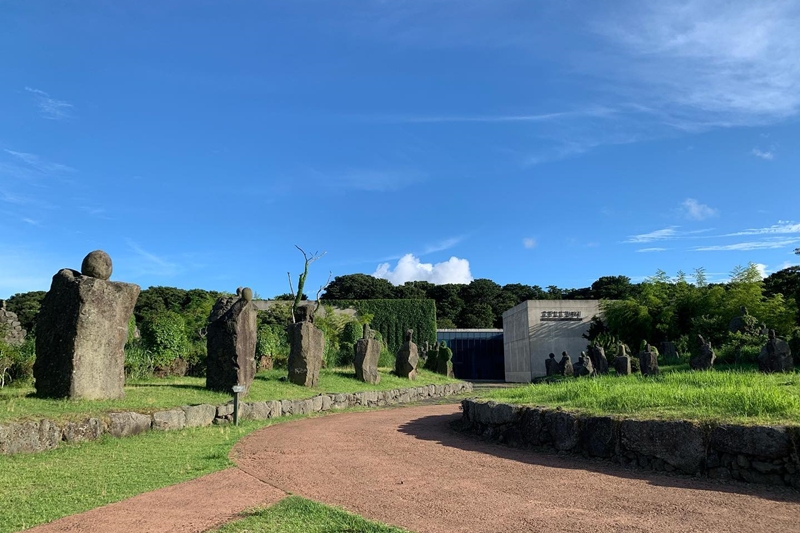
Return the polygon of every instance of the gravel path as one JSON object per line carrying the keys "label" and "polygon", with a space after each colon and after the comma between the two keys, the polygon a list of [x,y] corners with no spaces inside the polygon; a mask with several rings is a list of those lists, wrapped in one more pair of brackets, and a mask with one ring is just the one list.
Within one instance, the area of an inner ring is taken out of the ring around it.
{"label": "gravel path", "polygon": [[649,532],[800,532],[800,493],[738,484],[721,485],[699,479],[629,470],[607,462],[511,449],[454,433],[447,424],[461,415],[456,405],[429,405],[319,417],[271,426],[255,432],[237,444],[231,454],[238,467],[70,517],[30,530],[37,532],[202,532],[227,520],[245,508],[277,502],[289,492],[329,504],[338,505],[363,516],[404,527],[417,532]]}

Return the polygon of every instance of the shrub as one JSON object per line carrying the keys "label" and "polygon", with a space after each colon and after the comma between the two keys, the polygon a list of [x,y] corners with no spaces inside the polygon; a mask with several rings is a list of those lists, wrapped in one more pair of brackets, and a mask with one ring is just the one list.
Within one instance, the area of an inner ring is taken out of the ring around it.
{"label": "shrub", "polygon": [[153,356],[139,341],[126,345],[125,350],[125,373],[127,378],[132,379],[144,379],[152,376],[155,369]]}
{"label": "shrub", "polygon": [[340,342],[346,342],[355,345],[359,339],[363,337],[363,325],[359,321],[353,320],[344,324],[344,327],[340,336]]}
{"label": "shrub", "polygon": [[149,315],[142,323],[142,346],[152,354],[154,367],[166,369],[171,367],[176,359],[186,357],[189,347],[185,332],[185,323],[183,318],[178,314],[172,311],[166,311]]}
{"label": "shrub", "polygon": [[346,367],[354,364],[355,354],[355,345],[349,342],[341,341],[339,348],[339,354],[336,362],[336,366],[341,367]]}
{"label": "shrub", "polygon": [[33,377],[33,366],[35,359],[35,341],[33,336],[29,336],[21,346],[11,345],[0,339],[0,387],[4,386],[10,383],[21,384],[29,383]]}

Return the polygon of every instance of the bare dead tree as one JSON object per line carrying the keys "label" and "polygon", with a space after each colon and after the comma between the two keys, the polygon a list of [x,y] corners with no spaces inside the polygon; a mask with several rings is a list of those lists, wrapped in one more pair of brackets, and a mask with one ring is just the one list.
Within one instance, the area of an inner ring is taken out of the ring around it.
{"label": "bare dead tree", "polygon": [[296,311],[300,304],[302,297],[306,279],[307,278],[309,265],[314,262],[323,257],[326,253],[325,250],[321,253],[315,251],[312,255],[308,253],[298,246],[294,245],[304,256],[304,271],[299,275],[297,287],[297,292],[295,293],[291,278],[291,274],[287,272],[291,293],[294,299],[291,310],[293,323],[296,319],[295,316]]}
{"label": "bare dead tree", "polygon": [[329,271],[329,276],[325,284],[321,286],[317,292],[316,297],[315,314],[318,310],[320,306],[320,297],[322,292],[327,289],[331,282],[332,276],[332,272]]}

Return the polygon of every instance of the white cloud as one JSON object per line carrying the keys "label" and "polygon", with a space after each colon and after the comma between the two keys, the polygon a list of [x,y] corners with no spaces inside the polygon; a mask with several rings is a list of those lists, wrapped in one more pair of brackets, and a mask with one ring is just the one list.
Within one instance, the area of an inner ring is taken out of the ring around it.
{"label": "white cloud", "polygon": [[765,160],[773,160],[774,158],[774,153],[771,151],[762,151],[757,148],[754,148],[751,153],[755,156]]}
{"label": "white cloud", "polygon": [[393,270],[388,262],[380,264],[372,275],[378,278],[386,279],[395,285],[400,285],[408,281],[426,281],[436,284],[461,283],[469,283],[473,280],[468,260],[452,257],[447,261],[435,264],[423,263],[414,254],[405,254],[398,262]]}
{"label": "white cloud", "polygon": [[770,249],[778,249],[793,245],[800,242],[800,238],[793,238],[791,239],[774,239],[761,241],[745,242],[727,245],[719,245],[700,247],[694,248],[694,251],[746,251]]}
{"label": "white cloud", "polygon": [[596,31],[613,41],[621,50],[618,63],[613,63],[607,74],[618,78],[634,93],[657,105],[678,120],[695,127],[744,125],[772,122],[796,115],[800,109],[800,34],[800,11],[796,2],[770,2],[689,0],[681,2],[635,2],[609,11],[609,16],[597,21]]}
{"label": "white cloud", "polygon": [[760,235],[773,234],[791,234],[800,233],[800,224],[787,221],[779,221],[777,224],[764,228],[749,229],[739,232],[727,234],[726,236]]}
{"label": "white cloud", "polygon": [[766,277],[767,277],[767,265],[760,263],[756,263],[755,266],[759,274],[762,279]]}
{"label": "white cloud", "polygon": [[39,172],[44,174],[73,172],[76,170],[68,166],[58,163],[54,163],[43,160],[41,157],[35,154],[4,149],[5,152]]}
{"label": "white cloud", "polygon": [[524,238],[522,241],[524,248],[528,249],[532,249],[536,247],[537,245],[537,241],[533,238],[528,237],[530,238]]}
{"label": "white cloud", "polygon": [[645,248],[637,250],[637,252],[642,253],[646,253],[663,252],[669,250],[666,248],[653,247],[651,248]]}
{"label": "white cloud", "polygon": [[67,102],[53,98],[47,93],[41,90],[29,87],[26,87],[25,90],[33,94],[37,102],[41,115],[45,118],[52,120],[62,120],[71,116],[70,112],[74,105]]}
{"label": "white cloud", "polygon": [[685,217],[695,220],[704,220],[718,215],[717,209],[712,208],[705,204],[701,204],[696,200],[692,198],[687,198],[682,204],[682,210]]}
{"label": "white cloud", "polygon": [[426,246],[423,251],[419,254],[420,256],[428,254],[447,250],[454,247],[464,240],[464,236],[458,236],[456,237],[452,237],[436,243],[432,244]]}
{"label": "white cloud", "polygon": [[662,240],[672,239],[676,237],[677,233],[676,228],[678,228],[674,226],[672,227],[654,231],[649,233],[630,236],[624,243],[645,243]]}

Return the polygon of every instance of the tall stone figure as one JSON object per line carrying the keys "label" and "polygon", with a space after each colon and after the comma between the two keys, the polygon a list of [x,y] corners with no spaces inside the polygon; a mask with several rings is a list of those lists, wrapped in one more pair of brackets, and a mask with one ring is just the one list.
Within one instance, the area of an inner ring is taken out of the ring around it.
{"label": "tall stone figure", "polygon": [[614,361],[614,365],[616,373],[621,376],[625,375],[626,376],[632,373],[630,354],[627,347],[624,343],[619,343],[617,353]]}
{"label": "tall stone figure", "polygon": [[290,352],[288,362],[288,378],[292,383],[308,387],[317,387],[319,380],[319,375],[322,364],[324,352],[324,333],[313,323],[314,317],[314,308],[310,305],[301,305],[295,310],[297,322],[290,326]]}
{"label": "tall stone figure", "polygon": [[452,350],[447,345],[445,341],[441,341],[437,356],[437,362],[436,373],[447,376],[447,377],[454,378],[454,373],[452,360],[453,354]]}
{"label": "tall stone figure", "polygon": [[645,343],[643,348],[638,357],[642,375],[649,376],[659,375],[658,358],[658,353],[656,349],[648,343]]}
{"label": "tall stone figure", "polygon": [[757,359],[760,371],[768,373],[792,371],[794,367],[791,350],[788,344],[783,340],[777,337],[774,328],[768,331],[768,342],[762,349]]}
{"label": "tall stone figure", "polygon": [[50,289],[43,300],[37,320],[36,357],[33,369],[37,396],[95,400],[123,398],[124,394],[124,348],[128,333],[128,324],[141,288],[134,284],[109,281],[112,271],[111,257],[103,251],[98,250],[86,255],[80,272],[70,269],[62,269],[53,278]]}
{"label": "tall stone figure", "polygon": [[573,372],[575,377],[590,376],[595,375],[595,370],[591,360],[586,353],[582,351],[576,363],[573,367]]}
{"label": "tall stone figure", "polygon": [[564,376],[573,376],[574,372],[573,366],[569,355],[566,351],[562,351],[562,358],[558,364],[558,374]]}
{"label": "tall stone figure", "polygon": [[604,348],[598,345],[591,345],[589,348],[589,356],[593,365],[596,374],[602,375],[603,374],[607,374],[609,369],[609,364],[605,354]]}
{"label": "tall stone figure", "polygon": [[691,369],[696,370],[712,370],[715,359],[715,353],[710,342],[706,341],[703,336],[698,334],[697,336],[700,347],[699,354],[691,356],[689,363]]}
{"label": "tall stone figure", "polygon": [[381,349],[380,342],[374,339],[368,324],[364,324],[362,338],[357,341],[355,348],[355,364],[356,378],[367,383],[376,384],[380,383],[380,376],[377,367]]}
{"label": "tall stone figure", "polygon": [[252,290],[248,288],[238,288],[235,297],[218,299],[209,315],[207,331],[207,360],[206,389],[230,393],[235,385],[245,386],[243,395],[247,394],[254,379],[256,368],[255,356],[257,340],[257,311],[252,301]]}
{"label": "tall stone figure", "polygon": [[416,379],[417,373],[417,366],[419,359],[417,345],[412,341],[413,333],[413,329],[407,329],[405,337],[406,341],[399,350],[396,355],[396,360],[395,371],[398,376],[412,380]]}

